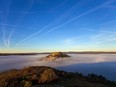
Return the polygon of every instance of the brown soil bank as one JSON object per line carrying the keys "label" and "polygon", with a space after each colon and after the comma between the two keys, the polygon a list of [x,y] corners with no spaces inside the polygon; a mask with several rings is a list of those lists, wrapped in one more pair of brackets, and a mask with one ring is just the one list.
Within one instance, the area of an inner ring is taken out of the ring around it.
{"label": "brown soil bank", "polygon": [[1,72],[0,75],[0,87],[116,87],[116,82],[110,81],[106,79],[106,78],[102,76],[98,76],[94,74],[90,74],[87,76],[83,76],[82,74],[78,73],[74,73],[62,71],[57,70],[53,68],[44,66],[33,66],[19,70],[10,70],[5,72]]}

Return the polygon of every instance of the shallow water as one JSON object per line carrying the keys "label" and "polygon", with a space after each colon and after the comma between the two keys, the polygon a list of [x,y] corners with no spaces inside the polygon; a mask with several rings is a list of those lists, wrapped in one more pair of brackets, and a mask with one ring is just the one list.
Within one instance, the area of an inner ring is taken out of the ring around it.
{"label": "shallow water", "polygon": [[102,75],[106,77],[111,80],[115,80],[116,82],[116,54],[69,54],[71,57],[63,59],[53,61],[47,62],[49,61],[41,61],[39,60],[47,55],[45,54],[41,54],[37,55],[19,56],[13,55],[15,56],[0,56],[0,71],[16,68],[17,69],[22,68],[28,66],[41,66],[39,65],[48,66],[55,67],[55,68],[71,72],[77,72],[77,71],[82,73],[86,75],[86,74],[90,73],[94,73]]}

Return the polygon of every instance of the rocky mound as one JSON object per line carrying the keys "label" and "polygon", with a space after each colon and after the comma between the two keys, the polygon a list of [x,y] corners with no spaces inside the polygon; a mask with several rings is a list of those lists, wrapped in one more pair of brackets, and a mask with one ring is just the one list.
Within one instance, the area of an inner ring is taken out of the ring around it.
{"label": "rocky mound", "polygon": [[70,56],[61,52],[54,52],[44,58],[41,59],[43,60],[50,61],[55,60],[61,58],[63,58],[70,57]]}
{"label": "rocky mound", "polygon": [[53,81],[55,81],[59,78],[58,77],[54,71],[53,69],[46,69],[40,76],[39,83],[49,83]]}
{"label": "rocky mound", "polygon": [[78,73],[73,73],[62,71],[57,70],[53,68],[44,66],[32,66],[30,67],[18,70],[12,70],[4,72],[1,72],[0,75],[0,87],[116,87],[116,82],[110,81],[108,80],[104,77],[100,75],[101,76],[99,76],[95,74],[88,74],[88,76],[83,76],[82,74]]}

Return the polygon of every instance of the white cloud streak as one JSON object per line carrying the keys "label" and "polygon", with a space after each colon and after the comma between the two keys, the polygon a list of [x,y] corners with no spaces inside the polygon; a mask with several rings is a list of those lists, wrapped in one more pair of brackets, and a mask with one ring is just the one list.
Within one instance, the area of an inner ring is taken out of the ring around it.
{"label": "white cloud streak", "polygon": [[85,12],[75,17],[74,17],[71,19],[60,25],[55,27],[52,29],[51,29],[45,33],[48,33],[60,27],[62,27],[62,26],[71,22],[78,19],[79,18],[86,15],[90,13],[103,7],[106,5],[111,3],[115,1],[114,0],[110,0],[112,1],[109,1],[105,3],[103,3],[103,4],[96,7]]}
{"label": "white cloud streak", "polygon": [[3,37],[2,37],[4,44],[5,47],[8,47],[6,37],[6,30],[2,28]]}
{"label": "white cloud streak", "polygon": [[[7,3],[6,7],[6,11],[4,12],[7,13],[3,16],[5,24],[7,21],[7,17],[8,17],[11,4],[11,0],[9,0]],[[2,25],[2,31],[3,35],[2,39],[3,37],[3,42],[5,47],[9,47],[8,46],[6,35],[6,26]]]}
{"label": "white cloud streak", "polygon": [[[6,47],[10,47],[10,42],[12,41],[10,41],[12,36],[13,36],[14,33],[16,28],[14,28],[11,30],[11,34],[10,32],[7,38],[6,37],[6,31],[5,27],[7,26],[18,27],[23,27],[25,26],[20,26],[21,23],[26,15],[26,14],[30,13],[28,12],[34,3],[34,1],[33,0],[29,0],[31,1],[29,6],[26,10],[26,11],[22,13],[24,13],[22,17],[20,19],[18,24],[16,25],[6,24],[7,20],[7,16],[9,15],[9,12],[11,4],[11,0],[9,0],[7,3],[6,8],[5,17],[4,22],[5,20],[5,23],[1,23],[0,25],[2,25],[2,27],[3,33],[2,31],[3,35],[3,40],[5,48]],[[3,13],[1,10],[0,13]]]}
{"label": "white cloud streak", "polygon": [[[74,21],[75,20],[79,19],[79,18],[88,14],[103,7],[106,5],[110,4],[114,2],[114,0],[109,0],[111,1],[108,1],[98,6],[83,13],[75,17],[74,17],[71,19],[67,21],[62,24],[60,24],[56,26],[51,29],[50,29],[43,34],[43,35],[47,35],[46,34],[51,32],[58,28],[62,27],[62,26]],[[29,39],[33,37],[43,31],[47,29],[45,28],[47,28],[52,25],[49,25],[40,30],[25,38],[23,40],[16,44],[16,46],[18,46],[25,43],[25,42],[29,41]],[[62,21],[63,17],[64,19],[67,12],[69,14],[70,11],[76,7],[74,6],[77,6],[78,3],[71,8],[60,17],[57,19],[55,20],[58,22],[60,22],[61,19]],[[53,23],[52,22],[52,24],[53,24]]]}
{"label": "white cloud streak", "polygon": [[91,37],[91,39],[94,43],[95,41],[95,44],[101,44],[111,42],[116,41],[116,32],[111,32],[105,31],[107,32],[102,33],[104,32],[101,32]]}
{"label": "white cloud streak", "polygon": [[[97,30],[93,29],[95,30],[91,29],[82,29],[82,30],[91,32],[95,32],[95,31],[97,32],[93,35],[89,37],[88,37],[92,42],[93,43],[97,45],[100,45],[105,43],[112,42],[116,41],[116,31],[105,30],[105,28],[101,28],[103,29],[98,30],[100,29]],[[115,29],[114,28],[114,30],[115,30]]]}
{"label": "white cloud streak", "polygon": [[18,28],[38,28],[40,26],[30,26],[26,27],[28,26],[16,25],[12,24],[0,23],[1,26],[6,26],[11,27],[15,28],[13,27]]}
{"label": "white cloud streak", "polygon": [[57,9],[61,7],[65,4],[66,4],[68,0],[63,0],[65,1],[54,8],[53,8],[48,12],[52,12]]}
{"label": "white cloud streak", "polygon": [[37,35],[43,31],[47,29],[48,29],[48,28],[53,26],[53,24],[55,24],[57,25],[55,26],[59,26],[57,24],[59,23],[63,20],[61,19],[65,19],[63,18],[67,17],[67,15],[71,14],[73,10],[73,8],[74,10],[76,6],[77,7],[79,2],[76,3],[76,4],[69,9],[59,17],[56,19],[51,23],[40,30],[34,33],[29,36],[28,36],[16,44],[16,46],[18,46],[25,43],[26,42],[27,42],[33,37]]}
{"label": "white cloud streak", "polygon": [[10,46],[11,40],[11,38],[14,32],[14,30],[12,30],[8,37],[7,42],[8,46]]}
{"label": "white cloud streak", "polygon": [[18,46],[25,41],[38,34],[47,28],[49,25],[40,30],[36,32],[25,38],[16,44],[16,46]]}
{"label": "white cloud streak", "polygon": [[76,37],[69,38],[64,40],[63,43],[64,45],[71,46],[76,44],[74,43],[78,41],[76,40],[78,40],[80,36],[76,36]]}
{"label": "white cloud streak", "polygon": [[[32,6],[33,6],[34,2],[33,0],[29,0],[31,1],[29,6],[26,10],[23,15],[20,19],[18,24],[13,26],[19,27],[23,27],[24,26],[20,26],[20,25],[24,18],[28,13],[28,12]],[[13,28],[10,34],[9,34],[8,38],[7,42],[8,40],[8,45],[10,45],[11,40],[10,42],[12,36],[13,36],[14,33],[16,29],[15,27],[14,30]]]}

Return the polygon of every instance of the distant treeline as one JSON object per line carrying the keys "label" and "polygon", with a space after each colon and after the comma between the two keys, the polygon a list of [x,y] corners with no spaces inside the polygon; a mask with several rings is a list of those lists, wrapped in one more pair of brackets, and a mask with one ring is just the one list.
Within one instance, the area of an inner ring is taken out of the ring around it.
{"label": "distant treeline", "polygon": [[97,52],[89,51],[86,51],[82,52],[67,52],[65,53],[72,54],[116,54],[116,52]]}
{"label": "distant treeline", "polygon": [[38,53],[0,53],[0,56],[4,56],[15,55],[34,55]]}
{"label": "distant treeline", "polygon": [[[62,53],[73,54],[116,54],[116,52],[97,52],[89,51],[86,51],[82,52],[64,52]],[[42,53],[0,53],[0,56],[4,56],[15,55],[32,55],[45,54],[50,54],[52,52],[44,52]]]}
{"label": "distant treeline", "polygon": [[4,56],[15,55],[35,55],[42,54],[46,54],[44,53],[0,53],[0,56]]}

